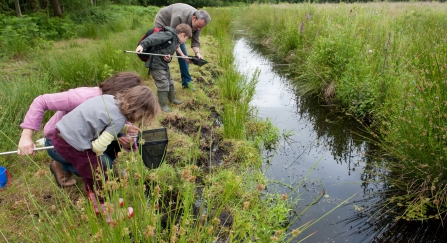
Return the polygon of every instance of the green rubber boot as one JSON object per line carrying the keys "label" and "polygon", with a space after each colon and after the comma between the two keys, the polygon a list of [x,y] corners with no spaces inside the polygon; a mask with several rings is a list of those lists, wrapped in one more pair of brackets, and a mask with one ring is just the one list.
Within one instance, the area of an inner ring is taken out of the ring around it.
{"label": "green rubber boot", "polygon": [[165,112],[171,112],[171,110],[168,106],[168,92],[166,91],[158,91],[158,100],[161,110]]}
{"label": "green rubber boot", "polygon": [[169,101],[174,104],[182,104],[183,102],[179,100],[177,100],[175,96],[175,91],[173,83],[171,86],[170,84],[168,95]]}

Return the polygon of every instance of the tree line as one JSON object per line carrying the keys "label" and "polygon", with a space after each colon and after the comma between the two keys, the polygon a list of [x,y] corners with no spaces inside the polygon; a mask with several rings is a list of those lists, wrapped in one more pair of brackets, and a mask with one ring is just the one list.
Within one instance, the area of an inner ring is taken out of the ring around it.
{"label": "tree line", "polygon": [[[221,0],[186,0],[182,1],[168,0],[4,0],[0,2],[0,14],[6,14],[13,15],[20,17],[24,14],[28,15],[37,12],[46,12],[48,17],[63,17],[65,12],[76,11],[82,10],[93,6],[97,6],[113,4],[146,6],[166,6],[178,2],[182,2],[188,4],[197,8],[201,8],[207,6],[211,7],[222,6],[227,6],[237,4],[266,3],[278,4],[281,3],[301,3],[305,2],[316,3],[338,3],[343,2],[347,3],[362,2],[373,2],[370,0],[301,0]],[[392,2],[407,2],[405,1],[389,1]],[[445,0],[440,0],[440,2],[445,2]]]}

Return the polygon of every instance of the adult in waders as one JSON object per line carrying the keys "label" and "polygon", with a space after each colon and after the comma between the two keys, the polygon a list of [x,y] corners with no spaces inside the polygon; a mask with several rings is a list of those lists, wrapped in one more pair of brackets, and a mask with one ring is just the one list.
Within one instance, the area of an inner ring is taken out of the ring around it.
{"label": "adult in waders", "polygon": [[[204,10],[198,10],[187,4],[179,3],[175,3],[159,10],[154,21],[154,27],[160,27],[169,26],[173,28],[182,23],[189,25],[192,30],[191,47],[198,58],[203,59],[202,55],[200,53],[200,44],[199,39],[202,29],[210,22],[211,18],[209,14]],[[192,81],[192,79],[189,73],[189,67],[190,59],[179,58],[178,62],[180,67],[182,87],[185,88],[190,88],[193,92],[195,89],[188,84]],[[176,51],[177,55],[183,57],[187,57],[186,43],[182,43]]]}

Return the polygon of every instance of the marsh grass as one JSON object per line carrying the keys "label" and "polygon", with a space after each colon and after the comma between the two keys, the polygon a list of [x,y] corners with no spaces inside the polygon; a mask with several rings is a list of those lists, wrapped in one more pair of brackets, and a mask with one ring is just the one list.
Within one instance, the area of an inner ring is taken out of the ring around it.
{"label": "marsh grass", "polygon": [[4,135],[0,135],[0,147],[4,150],[12,150],[16,148],[14,144],[9,142],[8,138],[17,138],[17,135],[20,135],[18,125],[22,122],[27,110],[22,108],[29,106],[30,102],[36,97],[47,92],[55,92],[56,90],[48,75],[44,74],[34,73],[24,77],[23,76],[15,77],[3,77],[0,81],[0,117],[1,125],[0,129]]}
{"label": "marsh grass", "polygon": [[446,32],[445,5],[438,3],[358,3],[354,4],[301,4],[297,5],[285,4],[276,6],[258,5],[251,6],[238,17],[238,21],[249,30],[251,39],[271,49],[278,50],[273,58],[291,63],[289,71],[294,78],[299,91],[304,95],[315,95],[338,106],[361,121],[371,124],[370,132],[376,134],[382,148],[399,162],[390,162],[388,169],[392,170],[387,179],[392,181],[397,195],[390,200],[405,210],[404,219],[416,219],[440,218],[447,209],[445,190],[447,178],[445,172],[447,161],[445,151],[445,106],[447,98],[445,94],[446,44],[445,40]]}
{"label": "marsh grass", "polygon": [[[176,159],[177,164],[167,160],[156,170],[148,170],[136,153],[121,153],[116,162],[119,169],[127,171],[129,178],[112,178],[103,182],[107,211],[103,213],[110,216],[115,220],[109,225],[103,216],[96,216],[82,188],[82,182],[75,187],[61,189],[55,185],[54,179],[48,169],[49,158],[43,151],[32,157],[10,156],[0,158],[0,162],[10,170],[13,178],[12,186],[2,192],[0,207],[0,221],[9,223],[0,229],[1,238],[8,242],[154,242],[208,242],[219,241],[244,242],[248,239],[261,242],[281,241],[287,237],[285,233],[291,210],[298,202],[299,198],[293,199],[265,191],[267,181],[264,174],[258,169],[262,162],[260,144],[275,143],[277,133],[268,122],[248,119],[253,115],[248,104],[253,96],[258,72],[250,78],[235,74],[230,64],[233,41],[219,32],[218,40],[210,36],[201,37],[203,52],[209,54],[210,60],[218,60],[217,56],[222,55],[223,67],[210,63],[207,70],[191,67],[192,74],[202,73],[202,81],[197,83],[198,90],[194,96],[184,90],[177,89],[177,96],[185,102],[184,106],[175,107],[171,114],[163,114],[155,127],[160,126],[162,121],[180,121],[193,124],[198,130],[188,135],[168,122],[169,134],[169,159]],[[108,33],[110,38],[99,42],[81,39],[55,43],[60,47],[45,51],[45,57],[36,53],[30,56],[42,58],[22,65],[28,68],[8,73],[8,77],[16,77],[14,85],[2,84],[7,92],[0,97],[7,101],[6,113],[1,118],[2,130],[7,127],[11,128],[7,135],[9,141],[17,141],[21,130],[17,127],[33,98],[39,94],[59,91],[80,86],[94,86],[112,73],[123,70],[134,71],[147,78],[145,82],[150,88],[155,89],[151,78],[146,76],[146,69],[137,57],[122,53],[123,49],[131,49],[147,28],[142,27],[120,33]],[[210,106],[225,116],[222,127],[211,129],[210,133],[221,137],[217,142],[231,145],[222,160],[224,165],[218,166],[211,161],[212,145],[207,152],[209,157],[205,167],[196,165],[198,158],[203,154],[200,150],[205,142],[200,133],[202,127],[209,127]],[[230,74],[229,83],[215,80],[215,74]],[[128,220],[125,216],[128,205],[134,208],[135,216]],[[210,30],[227,29],[216,17],[217,28],[210,26]],[[222,95],[219,91],[227,84],[232,86],[228,94]],[[23,72],[31,73],[29,81],[18,76]],[[174,77],[180,79],[176,65],[172,65]],[[118,199],[123,197],[125,204],[122,209],[118,206]],[[246,133],[246,123],[256,128]],[[231,10],[214,9],[225,17],[225,11]],[[33,76],[35,72],[47,74],[42,76]],[[204,89],[215,84],[220,88]],[[34,138],[40,138],[43,133],[37,132]],[[228,116],[237,114],[237,120]],[[232,126],[241,126],[233,131]],[[11,144],[11,149],[18,145]]]}

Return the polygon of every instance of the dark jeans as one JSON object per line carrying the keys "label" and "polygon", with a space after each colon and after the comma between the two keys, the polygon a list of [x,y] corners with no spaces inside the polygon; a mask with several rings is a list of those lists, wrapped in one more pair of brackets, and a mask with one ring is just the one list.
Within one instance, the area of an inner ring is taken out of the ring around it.
{"label": "dark jeans", "polygon": [[[112,169],[114,160],[116,159],[117,153],[121,151],[120,148],[118,141],[114,140],[107,148],[105,152],[100,157],[101,161],[106,168],[108,169]],[[57,162],[61,163],[64,171],[70,172],[78,176],[81,176],[75,168],[72,163],[69,162],[60,155],[55,149],[50,149],[52,150],[47,150],[47,152],[51,158]],[[45,146],[53,146],[53,143],[51,139],[49,139],[45,138]]]}
{"label": "dark jeans", "polygon": [[[189,65],[184,59],[180,58],[178,58],[179,66],[180,67],[182,86],[184,87],[188,87],[188,83],[192,81],[192,79],[189,73]],[[179,45],[182,51],[185,55],[187,55],[186,44],[184,43]]]}

